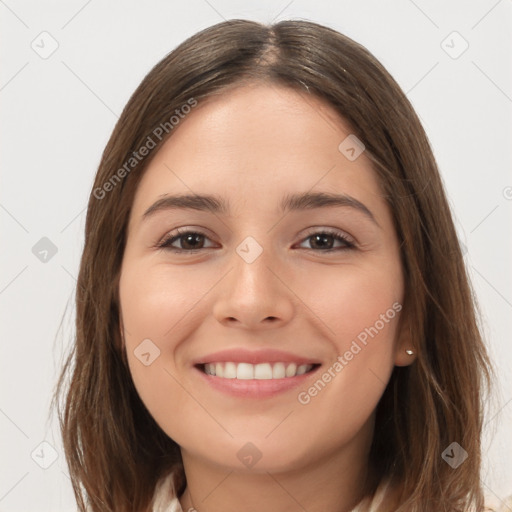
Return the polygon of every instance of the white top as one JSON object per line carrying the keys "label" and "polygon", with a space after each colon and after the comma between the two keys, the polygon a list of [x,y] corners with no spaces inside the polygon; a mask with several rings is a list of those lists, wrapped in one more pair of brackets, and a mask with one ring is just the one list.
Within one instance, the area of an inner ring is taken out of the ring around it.
{"label": "white top", "polygon": [[[178,499],[175,488],[174,474],[171,473],[160,481],[157,485],[153,499],[152,512],[184,512]],[[378,509],[384,500],[389,484],[389,479],[378,487],[373,499],[367,498],[363,499],[351,512],[378,512]],[[490,512],[509,512],[512,508],[512,495],[500,504],[500,500],[488,500],[486,510]]]}
{"label": "white top", "polygon": [[[152,512],[183,512],[183,510],[176,494],[174,479],[174,475],[171,473],[159,482],[155,491],[152,507]],[[384,499],[385,494],[389,483],[389,481],[379,487],[371,503],[371,508],[368,508],[369,500],[366,498],[350,512],[374,512]]]}

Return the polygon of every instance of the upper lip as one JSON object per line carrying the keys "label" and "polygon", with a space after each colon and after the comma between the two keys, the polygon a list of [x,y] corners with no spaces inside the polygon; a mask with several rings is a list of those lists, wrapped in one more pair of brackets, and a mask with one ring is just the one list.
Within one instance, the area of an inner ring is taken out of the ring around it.
{"label": "upper lip", "polygon": [[245,349],[236,348],[234,349],[226,349],[203,356],[193,361],[193,365],[198,365],[210,363],[221,362],[248,363],[252,364],[267,363],[278,363],[276,362],[303,364],[321,364],[316,358],[300,356],[292,353],[274,349],[249,350]]}

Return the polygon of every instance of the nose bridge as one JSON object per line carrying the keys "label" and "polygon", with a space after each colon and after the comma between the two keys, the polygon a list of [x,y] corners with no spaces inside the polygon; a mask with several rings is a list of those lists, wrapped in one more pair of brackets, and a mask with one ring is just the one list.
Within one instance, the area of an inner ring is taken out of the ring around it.
{"label": "nose bridge", "polygon": [[248,236],[236,247],[229,263],[230,272],[216,301],[214,312],[219,321],[236,320],[247,326],[251,325],[255,326],[269,318],[287,320],[293,313],[293,305],[291,301],[291,293],[276,275],[282,265],[276,258],[273,249],[257,241],[254,237]]}
{"label": "nose bridge", "polygon": [[232,260],[234,268],[232,277],[233,281],[232,286],[236,287],[238,291],[245,292],[249,295],[254,295],[263,292],[270,292],[269,288],[274,289],[276,284],[271,282],[276,279],[269,267],[278,267],[279,263],[276,259],[272,248],[268,246],[268,239],[260,243],[253,236],[247,236],[236,248]]}

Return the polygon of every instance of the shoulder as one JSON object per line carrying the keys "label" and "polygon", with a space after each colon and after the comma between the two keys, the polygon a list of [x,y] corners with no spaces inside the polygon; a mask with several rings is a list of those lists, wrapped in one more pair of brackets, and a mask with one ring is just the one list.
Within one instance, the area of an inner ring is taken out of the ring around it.
{"label": "shoulder", "polygon": [[512,511],[512,495],[509,496],[503,499],[501,499],[495,496],[486,495],[485,503],[485,507],[484,512],[508,512]]}
{"label": "shoulder", "polygon": [[179,486],[180,473],[179,469],[176,468],[158,481],[153,497],[152,503],[151,512],[183,512],[182,508],[178,499],[177,490]]}
{"label": "shoulder", "polygon": [[381,481],[372,496],[368,496],[361,501],[351,512],[376,512],[380,509],[384,502],[388,502],[394,498],[398,489],[397,487],[390,478],[386,478]]}
{"label": "shoulder", "polygon": [[[374,494],[362,500],[351,512],[377,512],[381,510],[383,506],[388,509],[390,502],[394,502],[395,498],[399,495],[399,486],[386,477],[378,486]],[[504,498],[498,498],[496,495],[486,494],[484,508],[481,512],[512,512],[512,495]]]}

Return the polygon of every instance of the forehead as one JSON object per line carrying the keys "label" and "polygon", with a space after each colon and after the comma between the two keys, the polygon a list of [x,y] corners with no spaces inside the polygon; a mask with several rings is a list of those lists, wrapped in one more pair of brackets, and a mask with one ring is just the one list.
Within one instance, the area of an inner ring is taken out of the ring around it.
{"label": "forehead", "polygon": [[230,204],[240,208],[278,202],[284,193],[318,190],[329,192],[343,192],[354,195],[380,196],[380,189],[370,161],[364,152],[354,160],[348,159],[338,148],[352,133],[350,127],[329,104],[314,96],[282,86],[257,84],[239,87],[199,103],[174,129],[172,135],[159,150],[149,165],[139,185],[133,209],[139,211],[164,194],[177,193],[211,193],[228,197]]}

